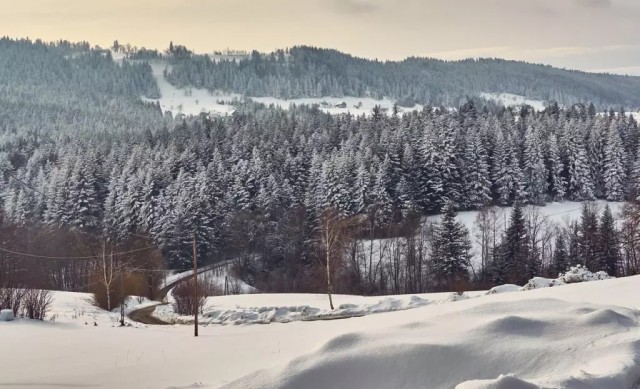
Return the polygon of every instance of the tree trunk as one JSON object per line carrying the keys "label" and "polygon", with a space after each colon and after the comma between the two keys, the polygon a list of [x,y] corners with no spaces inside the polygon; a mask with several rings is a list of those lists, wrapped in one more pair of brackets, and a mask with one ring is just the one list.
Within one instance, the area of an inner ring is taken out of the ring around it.
{"label": "tree trunk", "polygon": [[334,310],[334,307],[332,299],[332,291],[331,270],[330,264],[331,262],[330,258],[331,254],[330,255],[330,250],[327,250],[326,263],[326,269],[327,287],[327,291],[331,310]]}

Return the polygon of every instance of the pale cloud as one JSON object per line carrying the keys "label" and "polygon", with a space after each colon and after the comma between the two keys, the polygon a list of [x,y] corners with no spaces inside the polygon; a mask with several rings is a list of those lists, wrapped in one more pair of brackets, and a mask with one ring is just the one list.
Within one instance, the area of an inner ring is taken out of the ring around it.
{"label": "pale cloud", "polygon": [[345,12],[358,15],[359,14],[369,13],[374,11],[379,8],[379,4],[370,0],[334,0],[336,9],[341,12]]}
{"label": "pale cloud", "polygon": [[581,6],[603,8],[611,7],[613,4],[611,0],[575,0],[576,3]]}
{"label": "pale cloud", "polygon": [[114,39],[146,47],[165,48],[170,40],[187,46],[199,52],[208,52],[226,47],[266,51],[302,44],[334,48],[368,58],[401,59],[410,56],[431,56],[446,59],[456,59],[472,57],[500,57],[552,64],[558,66],[588,70],[597,69],[617,69],[640,65],[640,27],[636,15],[640,14],[640,1],[634,0],[271,0],[123,0],[97,1],[75,0],[21,0],[5,8],[0,15],[0,35],[31,38],[85,40],[105,46],[111,44]]}

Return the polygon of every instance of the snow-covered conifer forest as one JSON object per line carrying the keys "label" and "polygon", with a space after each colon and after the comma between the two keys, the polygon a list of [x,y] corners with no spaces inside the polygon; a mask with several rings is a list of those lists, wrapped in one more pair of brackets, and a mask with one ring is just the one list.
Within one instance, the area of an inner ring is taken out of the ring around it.
{"label": "snow-covered conifer forest", "polygon": [[[525,205],[543,206],[548,202],[605,200],[616,202],[635,199],[640,191],[639,124],[621,109],[599,112],[592,103],[580,103],[565,107],[553,102],[541,112],[526,106],[515,110],[472,98],[454,109],[426,105],[424,109],[401,114],[374,108],[372,115],[330,115],[314,107],[295,107],[285,110],[244,101],[231,116],[162,114],[157,104],[141,102],[140,97],[157,98],[159,92],[145,56],[155,59],[162,54],[134,53],[133,60],[113,61],[111,51],[90,48],[89,44],[0,40],[0,157],[3,228],[8,236],[3,247],[12,251],[64,257],[93,255],[119,247],[153,247],[170,269],[190,268],[194,236],[202,264],[238,258],[238,272],[244,281],[266,291],[322,291],[323,245],[319,237],[324,215],[332,209],[347,223],[340,245],[334,290],[347,293],[408,293],[451,289],[458,283],[487,286],[506,282],[521,283],[538,274],[555,275],[576,262],[617,276],[637,273],[635,230],[631,225],[636,209],[628,205],[626,229],[592,206],[584,205],[582,221],[553,225]],[[55,263],[43,278],[47,287],[84,291],[84,264]],[[174,73],[198,58],[179,45],[164,56],[177,63]],[[493,223],[491,245],[487,237],[493,206],[507,206],[518,205],[510,217]],[[455,221],[456,212],[480,210],[475,229]],[[605,229],[612,235],[605,254],[589,236],[603,236]],[[568,251],[572,263],[558,263],[554,251]],[[446,212],[441,226],[422,217]],[[478,228],[484,234],[480,246],[474,248]]]}

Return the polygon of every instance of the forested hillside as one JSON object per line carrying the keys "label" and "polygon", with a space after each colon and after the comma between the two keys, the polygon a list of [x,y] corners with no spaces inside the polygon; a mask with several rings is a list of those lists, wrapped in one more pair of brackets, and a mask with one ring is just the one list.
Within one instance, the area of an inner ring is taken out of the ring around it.
{"label": "forested hillside", "polygon": [[172,69],[167,75],[168,80],[177,86],[189,86],[240,93],[250,96],[272,96],[280,98],[320,97],[329,96],[368,96],[377,98],[388,97],[397,99],[402,106],[413,107],[416,103],[456,107],[464,103],[468,97],[477,96],[481,93],[510,93],[534,99],[557,102],[565,106],[580,102],[593,102],[598,108],[605,109],[613,106],[640,107],[640,77],[586,73],[559,69],[546,66],[496,59],[449,61],[421,58],[411,58],[398,62],[383,62],[358,58],[332,50],[301,46],[268,54],[253,53],[248,59],[214,60],[205,55],[190,55],[185,49],[172,56]]}
{"label": "forested hillside", "polygon": [[114,62],[109,51],[93,48],[87,43],[72,43],[64,41],[53,43],[2,38],[0,44],[0,126],[5,134],[20,129],[33,131],[33,136],[42,137],[53,136],[53,130],[62,130],[68,134],[73,132],[128,131],[161,126],[162,116],[157,106],[141,103],[140,96],[159,97],[159,92],[149,64],[124,62],[120,65]]}

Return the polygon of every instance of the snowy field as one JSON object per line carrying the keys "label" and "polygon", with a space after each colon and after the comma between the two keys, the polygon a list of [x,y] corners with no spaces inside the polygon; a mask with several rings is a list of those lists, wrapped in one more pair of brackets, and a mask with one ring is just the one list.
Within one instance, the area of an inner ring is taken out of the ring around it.
{"label": "snowy field", "polygon": [[[93,326],[60,318],[54,322],[15,321],[0,324],[0,343],[6,352],[0,353],[0,386],[29,387],[174,388],[200,387],[259,388],[528,388],[635,388],[640,379],[640,328],[638,324],[640,277],[626,278],[568,285],[529,291],[488,295],[455,302],[432,304],[412,309],[341,320],[319,321],[264,325],[202,326],[199,338],[193,338],[191,326],[131,327]],[[218,298],[220,306],[274,304],[286,301],[290,304],[327,304],[318,296],[291,295],[250,295]],[[349,301],[349,297],[338,297],[339,304]],[[422,295],[424,299],[435,300],[441,297]]]}
{"label": "snowy field", "polygon": [[537,111],[541,111],[545,109],[547,104],[545,101],[528,99],[528,98],[524,96],[507,93],[481,93],[480,97],[487,100],[492,101],[499,105],[506,106],[504,107],[515,106],[530,105]]}
{"label": "snowy field", "polygon": [[[560,203],[558,202],[550,203],[544,206],[532,206],[531,208],[536,210],[542,218],[549,223],[550,227],[558,226],[563,227],[574,221],[579,221],[581,214],[583,203],[567,201]],[[478,229],[476,225],[476,219],[478,215],[479,211],[468,211],[466,212],[460,212],[457,217],[458,221],[462,222],[469,231],[473,246],[473,252],[474,258],[473,267],[478,268],[479,264],[481,248],[476,236]],[[605,205],[609,204],[615,219],[618,218],[623,207],[624,203],[620,202],[608,202],[600,200],[594,202],[600,214],[604,209]],[[502,225],[508,224],[512,207],[499,207],[498,214]],[[440,221],[441,215],[427,217],[427,220],[435,222]],[[525,208],[525,217],[527,212]]]}

